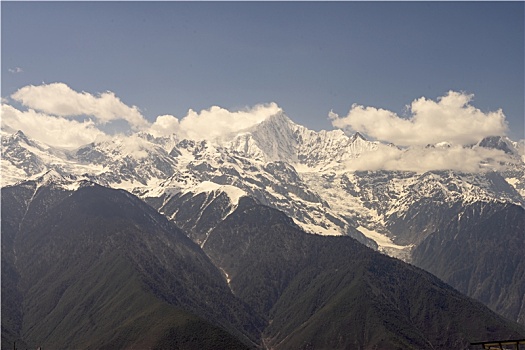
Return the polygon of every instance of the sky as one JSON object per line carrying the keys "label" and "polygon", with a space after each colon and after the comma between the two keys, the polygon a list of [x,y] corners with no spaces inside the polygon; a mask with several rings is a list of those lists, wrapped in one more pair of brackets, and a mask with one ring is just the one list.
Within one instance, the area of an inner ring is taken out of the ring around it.
{"label": "sky", "polygon": [[1,90],[3,119],[23,124],[22,119],[33,121],[34,128],[79,126],[77,132],[66,137],[55,131],[69,145],[92,138],[111,129],[153,130],[160,134],[170,130],[198,133],[219,115],[224,116],[221,128],[243,127],[281,109],[295,122],[314,130],[341,128],[352,132],[359,131],[371,138],[407,146],[442,141],[465,143],[490,134],[505,134],[515,140],[524,139],[524,65],[524,2],[11,2],[1,1]]}

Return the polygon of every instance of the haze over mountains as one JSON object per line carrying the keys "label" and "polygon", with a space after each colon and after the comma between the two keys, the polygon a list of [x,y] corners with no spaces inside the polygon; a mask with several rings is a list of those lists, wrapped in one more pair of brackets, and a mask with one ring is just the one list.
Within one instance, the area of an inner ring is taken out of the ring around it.
{"label": "haze over mountains", "polygon": [[[274,103],[247,111],[229,112],[218,108],[189,115],[180,121],[168,115],[145,127],[139,115],[127,120],[137,130],[127,135],[102,136],[80,144],[69,135],[56,135],[61,147],[48,138],[36,139],[15,126],[27,126],[32,134],[39,135],[28,123],[29,117],[48,118],[41,113],[58,112],[51,97],[45,107],[28,98],[30,89],[15,96],[28,105],[44,112],[22,111],[3,104],[2,147],[2,279],[14,288],[2,287],[2,334],[3,340],[23,339],[29,346],[44,344],[96,347],[116,345],[160,347],[192,341],[175,337],[196,325],[206,335],[198,339],[205,345],[220,338],[236,346],[259,346],[271,348],[463,348],[471,341],[524,335],[525,315],[525,155],[522,141],[513,141],[499,133],[473,140],[450,127],[450,139],[428,144],[418,144],[417,117],[397,137],[401,144],[367,140],[360,132],[347,134],[341,130],[315,132],[293,122]],[[453,111],[469,110],[472,123],[484,116],[499,125],[500,113],[480,116],[461,95],[450,94],[435,105],[445,105]],[[346,118],[333,117],[341,127],[356,128],[355,113],[378,113],[377,121],[399,123],[396,116],[355,106]],[[431,272],[456,289],[488,306],[492,312],[462,295],[428,273],[390,257],[396,257]],[[157,318],[162,320],[139,335],[133,330]],[[86,113],[118,117],[78,107],[80,111],[63,110],[62,114]],[[411,106],[417,116],[430,102],[421,100]],[[62,319],[82,320],[77,329],[67,328]],[[373,133],[367,124],[364,129],[377,137],[388,131],[378,129]],[[210,126],[208,113],[223,121]],[[116,282],[108,285],[93,282],[110,278]],[[102,324],[85,319],[90,319],[109,318]],[[128,308],[123,300],[139,300]],[[55,329],[41,325],[42,318]]]}

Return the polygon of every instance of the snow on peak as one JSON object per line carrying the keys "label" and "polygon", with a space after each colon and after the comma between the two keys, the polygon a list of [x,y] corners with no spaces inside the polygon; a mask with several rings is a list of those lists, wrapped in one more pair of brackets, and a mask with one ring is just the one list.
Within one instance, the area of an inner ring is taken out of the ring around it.
{"label": "snow on peak", "polygon": [[38,188],[45,186],[51,186],[56,188],[60,188],[69,191],[75,191],[81,187],[90,186],[94,184],[88,177],[84,176],[67,175],[63,175],[54,169],[52,169],[40,174],[30,177],[28,181],[32,181],[36,183]]}
{"label": "snow on peak", "polygon": [[209,181],[203,181],[193,188],[188,191],[193,193],[212,192],[223,192],[229,197],[232,204],[237,205],[240,198],[247,195],[247,193],[239,188],[231,185],[220,185],[216,183]]}
{"label": "snow on peak", "polygon": [[350,138],[351,142],[353,142],[357,140],[360,140],[367,141],[367,140],[361,133],[357,132]]}
{"label": "snow on peak", "polygon": [[29,137],[21,130],[17,130],[17,131],[11,134],[6,133],[2,131],[2,142],[3,146],[12,143],[16,143],[21,144],[25,147],[31,147],[36,148],[39,150],[45,150],[51,148],[44,144]]}
{"label": "snow on peak", "polygon": [[224,147],[236,153],[248,158],[266,162],[283,161],[299,167],[327,169],[341,166],[341,162],[358,157],[365,152],[378,149],[377,142],[368,141],[365,137],[358,133],[349,138],[342,130],[322,130],[318,132],[294,123],[282,112],[271,116],[260,123],[230,138],[228,142],[223,144]]}
{"label": "snow on peak", "polygon": [[491,149],[495,149],[503,151],[507,154],[513,155],[514,154],[520,154],[515,144],[511,140],[506,137],[498,136],[489,136],[481,140],[477,145],[477,146]]}
{"label": "snow on peak", "polygon": [[434,146],[436,146],[436,148],[448,148],[452,147],[451,143],[445,141],[443,142],[438,143]]}
{"label": "snow on peak", "polygon": [[18,130],[13,134],[14,138],[19,138],[25,140],[23,141],[27,141],[27,136],[22,132],[24,131]]}
{"label": "snow on peak", "polygon": [[52,170],[48,170],[43,173],[33,176],[28,180],[36,182],[39,186],[46,186],[52,184],[62,184],[66,182],[68,182],[64,176],[63,176],[54,169],[50,169]]}
{"label": "snow on peak", "polygon": [[259,149],[264,153],[267,161],[271,161],[284,160],[293,163],[297,161],[297,142],[294,136],[294,132],[297,126],[283,113],[278,113],[268,118],[259,124],[253,127],[250,132]]}

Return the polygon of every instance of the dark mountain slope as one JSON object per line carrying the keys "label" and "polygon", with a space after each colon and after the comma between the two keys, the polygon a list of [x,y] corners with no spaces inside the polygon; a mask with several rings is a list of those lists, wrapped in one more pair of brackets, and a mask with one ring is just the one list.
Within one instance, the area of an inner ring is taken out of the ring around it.
{"label": "dark mountain slope", "polygon": [[2,191],[2,244],[2,309],[2,347],[12,349],[12,340],[26,347],[104,349],[137,348],[237,349],[258,343],[274,349],[432,349],[465,348],[469,341],[524,337],[525,331],[519,325],[504,319],[480,304],[460,294],[433,276],[417,268],[372,251],[350,237],[324,237],[304,233],[282,212],[258,204],[249,198],[241,198],[237,209],[218,224],[210,233],[204,247],[209,257],[183,233],[151,207],[125,191],[113,190],[88,183],[73,191],[49,184],[29,182]]}
{"label": "dark mountain slope", "polygon": [[[12,349],[6,344],[12,344],[18,340],[21,332],[23,319],[22,310],[22,297],[18,286],[20,277],[15,265],[15,259],[14,241],[19,228],[20,223],[25,215],[28,203],[34,192],[34,187],[26,184],[25,186],[19,186],[16,192],[8,188],[2,189],[1,196],[2,200],[1,213],[1,303],[1,333],[2,345]],[[26,344],[18,341],[19,346],[25,346]]]}
{"label": "dark mountain slope", "polygon": [[460,291],[482,302],[504,316],[525,324],[525,241],[525,211],[522,207],[510,204],[488,203],[475,203],[466,207],[456,216],[430,235],[413,251],[413,263],[429,271],[453,286]]}
{"label": "dark mountain slope", "polygon": [[392,349],[400,348],[431,349],[465,348],[474,340],[524,336],[525,332],[520,326],[501,317],[475,301],[462,295],[427,272],[375,252],[347,237],[325,237],[306,234],[298,229],[289,218],[280,212],[242,198],[239,208],[215,228],[204,245],[204,249],[212,259],[227,275],[234,293],[261,313],[266,314],[269,322],[264,339],[267,346],[279,349]]}
{"label": "dark mountain slope", "polygon": [[[205,345],[214,339],[224,339],[224,343],[240,349],[246,346],[216,326],[224,328],[243,338],[245,343],[258,342],[262,324],[252,310],[233,296],[221,275],[198,246],[153,209],[129,193],[91,185],[80,188],[73,192],[50,186],[37,187],[29,184],[2,189],[2,209],[2,221],[8,225],[2,225],[2,256],[10,270],[9,274],[2,272],[2,343],[19,336],[31,347],[42,345],[46,348],[123,348],[131,346],[149,346],[184,343]],[[191,329],[201,329],[200,337],[189,336]],[[177,339],[179,334],[186,334],[187,338]]]}
{"label": "dark mountain slope", "polygon": [[166,200],[164,197],[158,198],[148,198],[144,201],[149,204],[163,214],[167,216],[179,227],[184,230],[193,241],[200,244],[205,241],[208,233],[223,219],[232,211],[233,204],[228,196],[225,192],[215,191],[217,192],[202,192],[197,194],[191,193],[178,193],[170,197]]}

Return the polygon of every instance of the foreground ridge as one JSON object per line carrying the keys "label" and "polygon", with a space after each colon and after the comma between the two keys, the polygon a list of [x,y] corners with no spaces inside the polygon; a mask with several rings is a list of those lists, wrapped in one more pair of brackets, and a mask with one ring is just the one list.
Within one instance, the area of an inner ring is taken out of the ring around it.
{"label": "foreground ridge", "polygon": [[525,336],[523,327],[499,316],[477,302],[462,295],[429,273],[368,248],[348,236],[326,237],[306,233],[283,212],[262,204],[247,196],[241,196],[229,214],[214,223],[202,248],[166,218],[131,193],[94,184],[73,189],[33,180],[2,189],[2,279],[2,345],[5,349],[20,338],[28,347],[59,348],[175,348],[196,343],[200,349],[233,349],[256,348],[264,344],[276,349],[326,348],[341,349],[351,347],[386,349],[401,347],[410,349],[433,348],[437,349],[466,348],[472,338],[516,338]]}

